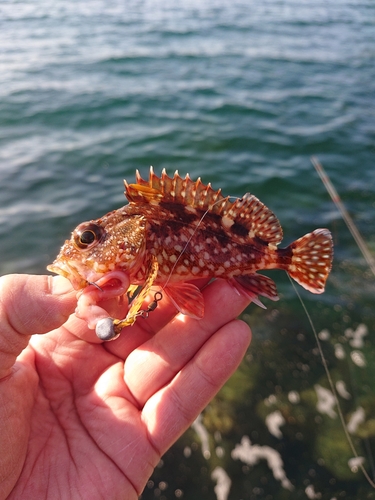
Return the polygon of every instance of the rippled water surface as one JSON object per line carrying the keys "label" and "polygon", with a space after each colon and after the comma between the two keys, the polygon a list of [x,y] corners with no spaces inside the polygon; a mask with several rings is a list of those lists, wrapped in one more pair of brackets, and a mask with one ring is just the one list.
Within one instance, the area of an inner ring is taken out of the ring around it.
{"label": "rippled water surface", "polygon": [[[335,238],[335,263],[326,294],[317,298],[303,292],[317,329],[329,332],[321,337],[336,381],[345,383],[342,399],[346,421],[361,407],[366,418],[352,434],[369,470],[374,460],[375,399],[373,391],[374,277],[369,274],[355,244],[310,163],[311,154],[320,158],[371,250],[375,251],[375,5],[372,0],[298,1],[289,0],[207,1],[115,1],[30,0],[1,2],[0,13],[0,274],[18,272],[43,273],[72,229],[83,220],[97,217],[124,204],[122,178],[132,181],[137,167],[145,177],[151,164],[158,173],[163,168],[201,178],[229,195],[252,192],[276,213],[284,229],[286,243],[317,227],[329,226]],[[253,327],[255,340],[240,370],[203,415],[202,425],[210,435],[210,458],[204,456],[196,429],[189,431],[167,456],[144,493],[144,498],[218,498],[213,486],[220,481],[213,471],[219,465],[232,482],[228,498],[274,499],[295,498],[375,498],[360,473],[350,472],[349,453],[344,441],[337,417],[319,410],[319,387],[328,388],[310,327],[287,278],[281,273],[273,273],[283,298],[277,305],[269,303],[266,313],[251,306],[244,317]],[[278,450],[294,492],[278,481],[264,459],[253,465],[234,458],[233,451],[246,434],[252,443]],[[278,413],[285,419],[278,436],[269,431],[266,417]],[[359,327],[367,329],[363,345],[353,342]]]}

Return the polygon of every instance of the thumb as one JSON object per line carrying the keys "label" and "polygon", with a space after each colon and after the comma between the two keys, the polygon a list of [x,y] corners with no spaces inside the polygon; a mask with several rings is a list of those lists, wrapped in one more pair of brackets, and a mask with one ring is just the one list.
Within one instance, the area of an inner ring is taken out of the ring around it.
{"label": "thumb", "polygon": [[31,334],[42,334],[61,326],[73,311],[76,305],[76,294],[69,281],[62,277],[22,275],[8,275],[0,278],[0,379],[7,375],[14,364],[17,357],[27,345]]}

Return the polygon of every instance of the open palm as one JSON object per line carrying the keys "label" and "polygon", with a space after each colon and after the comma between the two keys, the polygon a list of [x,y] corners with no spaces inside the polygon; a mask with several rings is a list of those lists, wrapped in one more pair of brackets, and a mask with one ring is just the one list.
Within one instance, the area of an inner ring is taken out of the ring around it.
{"label": "open palm", "polygon": [[[204,289],[206,317],[199,321],[180,315],[175,316],[175,308],[164,299],[147,320],[139,319],[134,326],[128,328],[113,342],[101,343],[83,321],[72,315],[76,304],[75,292],[69,290],[67,280],[57,277],[16,275],[2,278],[0,284],[0,498],[57,499],[88,498],[137,499],[161,456],[193,421],[240,363],[250,340],[249,328],[242,322],[234,319],[250,300],[225,281],[215,281]],[[108,302],[108,310],[120,307]]]}

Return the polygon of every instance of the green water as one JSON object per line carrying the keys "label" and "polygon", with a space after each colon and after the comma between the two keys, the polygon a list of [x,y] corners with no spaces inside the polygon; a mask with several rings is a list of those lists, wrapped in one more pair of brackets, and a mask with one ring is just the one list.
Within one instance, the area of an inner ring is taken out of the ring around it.
{"label": "green water", "polygon": [[[198,177],[229,194],[239,196],[250,190],[277,214],[285,232],[285,244],[317,227],[330,227],[335,239],[335,264],[324,296],[313,296],[302,291],[318,332],[326,328],[331,336],[322,344],[335,381],[343,381],[350,398],[341,397],[346,420],[360,407],[365,409],[365,420],[352,435],[369,471],[375,456],[374,340],[374,282],[355,244],[310,163],[311,154],[321,160],[369,246],[375,251],[375,6],[372,0],[298,1],[289,0],[243,1],[188,1],[179,6],[173,1],[9,1],[0,4],[0,274],[18,272],[43,273],[72,229],[83,220],[94,218],[124,204],[122,178],[132,181],[137,168],[146,176],[149,166]],[[337,418],[319,412],[315,386],[328,387],[311,329],[288,279],[280,272],[273,272],[282,299],[278,304],[267,303],[267,312],[251,306],[243,317],[251,324],[255,339],[240,369],[202,416],[210,436],[211,458],[204,459],[196,432],[191,429],[167,455],[146,489],[143,498],[216,498],[211,474],[215,466],[222,467],[233,482],[228,498],[268,499],[303,498],[375,498],[360,472],[352,473],[347,463],[351,457]],[[231,452],[245,434],[257,445],[278,450],[293,492],[281,486],[264,460],[252,466],[231,458]],[[273,437],[265,423],[267,415],[279,410],[286,422],[281,428],[282,438]],[[349,329],[355,331],[362,323],[369,330],[362,347],[353,347]],[[357,356],[363,356],[364,366],[359,366]]]}

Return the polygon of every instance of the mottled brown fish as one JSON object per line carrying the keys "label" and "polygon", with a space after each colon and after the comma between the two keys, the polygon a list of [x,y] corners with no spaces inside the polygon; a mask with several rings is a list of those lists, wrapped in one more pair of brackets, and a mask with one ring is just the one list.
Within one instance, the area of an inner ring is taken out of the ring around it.
{"label": "mottled brown fish", "polygon": [[83,289],[88,285],[96,282],[108,273],[119,270],[128,273],[132,286],[143,285],[142,293],[133,303],[124,321],[117,321],[116,334],[124,326],[133,324],[144,299],[152,285],[158,285],[181,313],[197,318],[202,318],[204,313],[203,295],[195,285],[187,282],[195,279],[219,277],[230,280],[235,284],[244,287],[258,305],[258,294],[273,300],[278,299],[275,283],[270,278],[256,273],[259,269],[283,269],[304,288],[314,293],[322,293],[331,268],[333,251],[331,234],[328,229],[317,229],[297,240],[284,249],[276,248],[283,236],[282,229],[275,215],[253,195],[248,193],[234,201],[199,180],[193,182],[188,175],[183,179],[177,171],[171,179],[164,170],[160,177],[156,176],[151,166],[149,180],[143,180],[137,170],[135,184],[128,184],[125,180],[125,195],[130,203],[97,219],[82,223],[73,232],[70,240],[66,241],[54,263],[48,266],[49,270],[67,277],[75,289]]}

